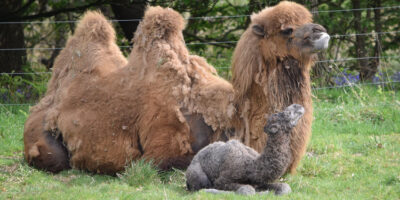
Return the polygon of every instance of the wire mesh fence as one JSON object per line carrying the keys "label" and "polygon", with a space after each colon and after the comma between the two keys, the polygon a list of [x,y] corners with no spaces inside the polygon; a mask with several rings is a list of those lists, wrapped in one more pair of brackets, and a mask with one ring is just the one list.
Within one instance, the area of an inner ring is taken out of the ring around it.
{"label": "wire mesh fence", "polygon": [[[389,79],[367,83],[356,83],[346,80],[345,84],[322,87],[313,87],[312,90],[316,91],[320,90],[331,89],[355,87],[360,87],[366,85],[379,85],[398,84],[400,80],[394,80],[390,78]],[[395,56],[377,56],[357,57],[339,58],[320,60],[315,61],[315,63],[321,63],[334,64],[362,60],[379,59],[383,60],[388,59],[398,59],[400,56],[393,55]],[[399,36],[400,30],[396,30],[394,31],[390,31],[358,33],[347,33],[343,34],[337,33],[331,33],[331,38],[347,38],[359,36],[372,37],[376,37],[379,35]],[[312,11],[313,14],[322,13],[337,13],[341,12],[364,11],[395,9],[399,9],[400,5],[396,5],[392,6],[351,9],[325,10]],[[0,51],[42,51],[63,50],[63,47],[21,47],[19,48],[0,48]],[[0,22],[0,24],[43,24],[50,23],[48,24],[61,23],[77,23],[79,20],[66,20],[62,21],[7,21]],[[216,19],[232,19],[248,17],[251,15],[229,15],[227,16],[210,16],[188,17],[184,19],[189,20],[203,20],[208,21]],[[50,77],[51,71],[41,71],[39,72],[22,72],[0,73],[1,76],[45,75],[49,75],[46,77]],[[233,44],[235,44],[239,41],[208,41],[204,42],[193,42],[185,44],[189,47],[199,45]],[[0,106],[31,106],[34,104],[27,104],[10,103],[6,104],[0,104]],[[124,20],[109,20],[113,23],[118,22],[139,21],[142,19],[128,19]],[[228,71],[230,70],[230,66],[220,66],[215,69]],[[132,48],[132,46],[126,45],[120,45],[119,48],[123,49]],[[343,75],[343,78],[347,78],[344,75],[339,73],[339,75]]]}
{"label": "wire mesh fence", "polygon": [[[360,36],[372,36],[388,34],[395,34],[400,33],[400,31],[389,31],[387,32],[377,32],[361,33],[341,34],[336,34],[334,33],[330,36],[333,38],[349,37]],[[53,50],[61,50],[65,48],[61,47],[51,47],[47,48],[37,47],[24,48],[20,47],[22,48],[0,48],[0,51],[17,51],[36,50],[40,51]],[[188,43],[186,44],[187,46],[204,45],[227,44],[235,44],[239,41],[211,41],[209,42],[204,42]],[[122,49],[127,48],[132,48],[132,46],[122,45],[124,46],[120,46],[118,47]]]}
{"label": "wire mesh fence", "polygon": [[[367,8],[349,9],[325,10],[313,11],[311,13],[315,14],[322,13],[335,13],[342,12],[363,11],[379,10],[392,9],[399,9],[400,5],[392,5],[394,6],[374,7]],[[78,20],[61,20],[57,21],[1,21],[0,24],[34,24],[53,23],[76,23],[80,21]],[[238,18],[249,17],[252,15],[231,15],[227,16],[205,16],[187,17],[184,19],[189,20],[204,20],[221,19]],[[141,19],[126,19],[122,20],[108,20],[111,22],[130,22],[135,21],[133,22],[141,21]]]}

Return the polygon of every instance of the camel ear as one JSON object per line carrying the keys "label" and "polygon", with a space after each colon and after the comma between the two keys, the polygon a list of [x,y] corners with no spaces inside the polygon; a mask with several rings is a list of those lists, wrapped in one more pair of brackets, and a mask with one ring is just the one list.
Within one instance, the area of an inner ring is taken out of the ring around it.
{"label": "camel ear", "polygon": [[265,34],[264,27],[260,25],[255,24],[257,25],[253,25],[252,28],[252,32],[256,35],[261,36],[259,37],[264,37]]}

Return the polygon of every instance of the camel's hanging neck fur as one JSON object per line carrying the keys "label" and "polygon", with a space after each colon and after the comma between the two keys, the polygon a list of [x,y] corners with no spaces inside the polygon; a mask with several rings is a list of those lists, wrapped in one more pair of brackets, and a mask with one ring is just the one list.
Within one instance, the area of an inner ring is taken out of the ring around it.
{"label": "camel's hanging neck fur", "polygon": [[[278,56],[272,55],[268,57],[264,55],[260,55],[261,50],[260,41],[250,36],[251,32],[247,31],[246,32],[236,48],[239,51],[235,51],[234,59],[232,69],[233,76],[232,83],[236,92],[235,103],[236,106],[241,106],[246,99],[259,98],[260,103],[270,100],[267,102],[284,105],[274,105],[279,109],[289,105],[294,102],[303,101],[302,97],[311,92],[307,91],[310,89],[309,80],[309,73],[312,62],[312,57],[308,56],[300,56],[302,59],[296,59],[289,55]],[[273,95],[263,95],[266,94],[271,94],[271,91]],[[280,110],[273,110],[274,113]],[[254,45],[249,45],[250,42]]]}
{"label": "camel's hanging neck fur", "polygon": [[[286,57],[281,60],[277,60],[276,68],[269,73],[273,73],[264,81],[262,81],[263,84],[257,86],[262,88],[264,94],[275,94],[273,95],[266,95],[264,96],[269,103],[270,101],[270,112],[276,112],[280,111],[284,107],[293,103],[298,103],[304,105],[308,100],[310,92],[309,67],[309,63],[305,63],[297,60],[292,57]],[[307,67],[303,65],[308,64]]]}
{"label": "camel's hanging neck fur", "polygon": [[[249,101],[251,107],[255,106],[259,109],[269,109],[264,111],[270,113],[276,112],[293,103],[303,103],[308,100],[306,99],[310,93],[310,86],[309,73],[312,62],[311,58],[306,58],[303,60],[297,60],[290,56],[284,57],[282,58],[276,57],[265,59],[251,55],[247,65],[253,65],[253,66],[241,67],[233,66],[233,74],[249,73],[254,75],[251,80],[249,76],[234,76],[232,82],[236,92],[235,105],[238,107],[242,106],[241,112],[245,112],[246,109],[242,102]],[[264,106],[264,102],[268,102],[268,108]],[[238,63],[242,62],[241,58]],[[254,102],[258,102],[258,104],[254,104]]]}
{"label": "camel's hanging neck fur", "polygon": [[251,30],[247,29],[241,37],[234,52],[232,68],[232,83],[236,93],[235,99],[236,105],[240,105],[243,101],[249,90],[253,81],[253,74],[255,74],[256,70],[261,68],[265,68],[265,63],[264,65],[261,55],[260,57],[259,39],[253,36]]}

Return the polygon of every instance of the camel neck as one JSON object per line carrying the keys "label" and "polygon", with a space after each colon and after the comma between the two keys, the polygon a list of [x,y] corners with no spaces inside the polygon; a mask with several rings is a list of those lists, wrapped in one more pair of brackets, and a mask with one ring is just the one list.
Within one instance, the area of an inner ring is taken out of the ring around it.
{"label": "camel neck", "polygon": [[254,172],[254,179],[259,181],[260,183],[265,182],[270,182],[275,180],[284,174],[291,161],[292,157],[290,146],[290,135],[286,133],[281,133],[281,132],[273,135],[269,135],[267,143],[262,153],[254,162],[252,171]]}

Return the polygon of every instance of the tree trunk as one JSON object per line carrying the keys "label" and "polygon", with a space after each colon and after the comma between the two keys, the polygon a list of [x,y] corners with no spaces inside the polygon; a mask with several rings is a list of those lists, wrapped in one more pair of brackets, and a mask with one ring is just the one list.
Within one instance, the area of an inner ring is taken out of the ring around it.
{"label": "tree trunk", "polygon": [[[367,57],[366,45],[365,44],[365,36],[361,35],[356,35],[356,44],[355,42],[356,56],[359,58]],[[360,78],[363,82],[364,81],[366,80],[364,75],[368,69],[369,68],[368,63],[368,59],[360,59],[358,60],[357,61],[357,69],[359,70],[360,74]],[[362,33],[365,31],[364,30],[361,23],[361,11],[359,10],[355,10],[353,11],[354,17],[354,28],[357,34],[358,33]],[[353,9],[359,9],[360,7],[360,0],[352,0],[353,5]]]}
{"label": "tree trunk", "polygon": [[[49,69],[53,66],[55,59],[61,51],[61,48],[65,46],[68,32],[67,27],[69,27],[69,25],[63,25],[61,26],[60,27],[55,34],[55,44],[54,46],[55,48],[51,54],[50,58],[46,59],[47,58],[43,58],[41,59],[41,63],[45,65],[47,69]],[[68,14],[63,14],[63,13],[55,16],[55,21],[58,21],[69,20],[68,18]]]}
{"label": "tree trunk", "polygon": [[[141,0],[133,1],[132,3],[128,0],[115,0],[111,2],[111,7],[115,16],[118,20],[139,19],[143,18],[145,9],[147,4],[145,0]],[[130,41],[132,40],[134,32],[135,32],[139,23],[139,21],[119,21],[119,24],[123,31],[126,38]]]}
{"label": "tree trunk", "polygon": [[[24,28],[23,24],[0,24],[0,49],[19,48],[24,48]],[[4,72],[8,73],[13,71],[17,72],[21,72],[22,66],[26,60],[26,50],[0,50],[0,72]],[[4,16],[11,14],[22,6],[22,0],[2,0],[0,3],[0,13]]]}
{"label": "tree trunk", "polygon": [[[367,68],[361,69],[360,74],[361,79],[364,80],[373,80],[374,77],[378,70],[378,68],[380,64],[380,58],[379,60],[381,49],[381,36],[380,34],[376,34],[375,40],[374,53],[374,57],[378,57],[377,58],[371,59],[369,64]],[[382,32],[381,17],[380,9],[376,9],[375,11],[374,9],[374,14],[375,32],[377,33]],[[374,7],[381,7],[381,0],[374,0]]]}
{"label": "tree trunk", "polygon": [[[250,15],[254,14],[253,13],[262,9],[261,4],[259,0],[249,0],[248,7],[248,13],[246,14]],[[245,27],[248,27],[251,22],[250,17],[247,17],[245,24]]]}

